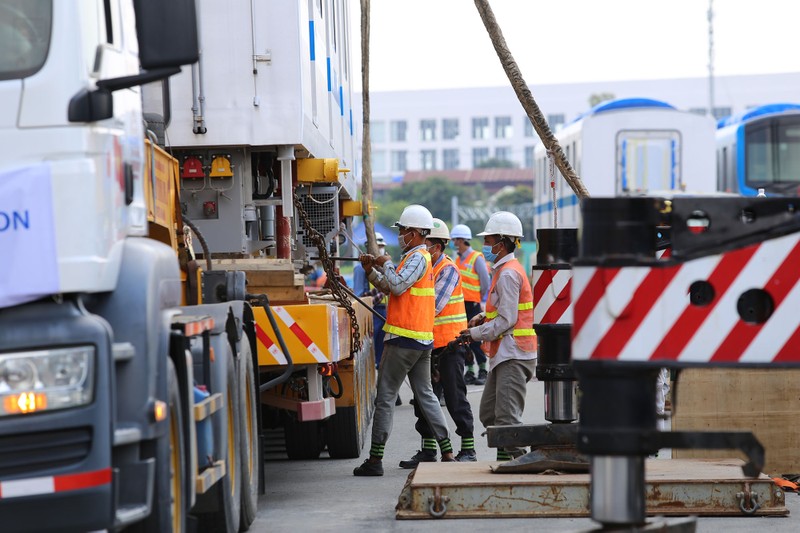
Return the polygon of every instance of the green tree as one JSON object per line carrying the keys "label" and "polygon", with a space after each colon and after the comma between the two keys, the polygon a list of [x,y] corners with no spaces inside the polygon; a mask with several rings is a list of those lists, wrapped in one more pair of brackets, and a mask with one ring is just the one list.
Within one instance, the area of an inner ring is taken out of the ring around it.
{"label": "green tree", "polygon": [[500,209],[506,206],[508,206],[532,202],[533,196],[533,188],[523,185],[518,185],[514,187],[506,187],[497,193],[492,200],[492,203]]}
{"label": "green tree", "polygon": [[518,165],[515,162],[503,159],[493,158],[489,158],[476,165],[475,168],[487,169],[485,168],[517,168]]}
{"label": "green tree", "polygon": [[419,181],[404,183],[398,187],[385,192],[375,198],[375,203],[377,207],[376,216],[380,224],[389,225],[397,221],[404,207],[410,204],[419,204],[428,208],[434,216],[447,221],[451,218],[451,198],[454,196],[458,197],[460,205],[467,206],[473,205],[476,201],[484,196],[483,188],[478,184],[465,185],[454,183],[443,177],[435,176],[423,181]]}
{"label": "green tree", "polygon": [[601,103],[607,101],[615,99],[615,94],[608,92],[602,92],[600,93],[595,93],[591,94],[588,100],[589,106],[592,108]]}

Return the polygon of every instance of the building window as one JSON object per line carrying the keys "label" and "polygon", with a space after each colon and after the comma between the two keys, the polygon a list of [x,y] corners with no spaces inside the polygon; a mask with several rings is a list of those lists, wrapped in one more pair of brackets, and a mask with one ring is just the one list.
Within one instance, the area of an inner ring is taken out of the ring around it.
{"label": "building window", "polygon": [[421,153],[420,166],[422,170],[436,170],[436,150],[422,150]]}
{"label": "building window", "polygon": [[713,116],[717,120],[730,116],[732,113],[732,107],[714,107]]}
{"label": "building window", "polygon": [[534,146],[526,146],[524,149],[524,155],[525,165],[524,163],[525,168],[534,168]]}
{"label": "building window", "polygon": [[392,121],[390,127],[390,137],[391,141],[396,142],[406,142],[407,123],[404,119],[400,121]]}
{"label": "building window", "polygon": [[373,173],[378,174],[385,174],[387,170],[386,150],[373,150],[371,153],[371,161],[372,169]]}
{"label": "building window", "polygon": [[528,116],[523,116],[524,137],[529,138],[534,137],[535,131],[532,123]]}
{"label": "building window", "polygon": [[458,149],[444,149],[443,152],[443,170],[454,170],[459,168],[459,153]]}
{"label": "building window", "polygon": [[386,140],[386,126],[385,122],[381,121],[377,121],[375,122],[370,122],[370,139],[372,143],[384,143]]}
{"label": "building window", "polygon": [[436,121],[431,119],[425,119],[420,121],[420,129],[421,137],[420,137],[422,141],[428,141],[435,140]]}
{"label": "building window", "polygon": [[489,139],[489,119],[486,117],[481,117],[479,118],[472,118],[472,139]]}
{"label": "building window", "polygon": [[511,117],[507,116],[501,117],[495,117],[495,138],[502,139],[512,138],[512,132]]}
{"label": "building window", "polygon": [[548,115],[548,123],[551,130],[556,131],[562,126],[563,126],[565,122],[565,118],[564,114],[559,113],[555,114]]}
{"label": "building window", "polygon": [[472,153],[472,164],[473,168],[479,168],[485,161],[489,159],[489,148],[484,147],[482,148],[473,148]]}
{"label": "building window", "polygon": [[512,162],[512,151],[511,147],[495,147],[495,159],[499,161],[507,161]]}
{"label": "building window", "polygon": [[391,172],[405,172],[407,168],[407,151],[403,150],[396,151],[391,151]]}
{"label": "building window", "polygon": [[459,134],[459,123],[458,119],[454,118],[455,119],[442,119],[442,138],[445,140],[453,140],[458,138]]}

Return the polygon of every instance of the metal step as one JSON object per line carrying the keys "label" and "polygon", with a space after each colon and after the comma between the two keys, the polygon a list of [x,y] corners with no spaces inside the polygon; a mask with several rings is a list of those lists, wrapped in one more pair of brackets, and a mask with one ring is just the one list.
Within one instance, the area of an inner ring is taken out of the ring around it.
{"label": "metal step", "polygon": [[226,468],[224,460],[219,460],[196,476],[196,492],[199,494],[205,493],[209,489],[226,474]]}
{"label": "metal step", "polygon": [[142,439],[142,431],[137,427],[121,427],[114,430],[114,446],[118,446],[130,444],[141,441]]}
{"label": "metal step", "polygon": [[[396,515],[397,519],[448,518],[523,518],[589,517],[589,474],[544,475],[540,474],[493,474],[490,467],[500,464],[495,462],[470,463],[421,463],[409,477],[400,495]],[[745,478],[742,472],[743,461],[735,459],[718,460],[696,459],[648,459],[645,466],[647,514],[667,516],[689,515],[712,516],[778,516],[788,514],[783,493],[764,473],[757,479]],[[757,501],[759,507],[751,514],[744,511],[753,508],[752,501]]]}
{"label": "metal step", "polygon": [[115,526],[120,527],[143,519],[147,517],[150,510],[147,505],[129,505],[117,509],[115,519]]}
{"label": "metal step", "polygon": [[222,393],[214,393],[198,403],[194,405],[194,417],[195,421],[201,421],[220,409],[223,404]]}
{"label": "metal step", "polygon": [[134,357],[136,352],[133,344],[128,342],[122,342],[118,343],[113,343],[112,348],[112,352],[113,358],[115,362],[122,362],[130,360]]}

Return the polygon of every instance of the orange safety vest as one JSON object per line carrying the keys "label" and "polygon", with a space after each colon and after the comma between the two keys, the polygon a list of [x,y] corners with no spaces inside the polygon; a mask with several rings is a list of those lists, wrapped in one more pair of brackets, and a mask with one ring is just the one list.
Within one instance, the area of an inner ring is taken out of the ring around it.
{"label": "orange safety vest", "polygon": [[[429,252],[425,248],[414,252],[422,254],[426,263],[426,268],[422,277],[407,290],[399,295],[391,294],[388,302],[386,320],[383,330],[388,333],[417,340],[433,340],[433,333],[435,309],[434,279]],[[400,272],[410,254],[403,258],[397,268]]]}
{"label": "orange safety vest", "polygon": [[458,280],[447,303],[440,313],[434,320],[433,336],[434,340],[433,344],[434,348],[444,347],[458,336],[462,330],[467,329],[467,320],[464,302],[464,297],[462,289],[462,282],[454,263],[450,257],[443,255],[439,263],[434,267],[433,271],[434,281],[438,278],[439,273],[447,266],[451,266],[456,269]]}
{"label": "orange safety vest", "polygon": [[[537,348],[536,335],[533,325],[533,297],[530,283],[524,271],[522,266],[516,258],[512,259],[501,266],[494,272],[490,289],[490,295],[486,303],[486,324],[497,317],[496,307],[492,304],[491,295],[494,291],[495,284],[503,269],[510,268],[519,276],[521,283],[518,304],[518,316],[512,332],[515,342],[520,349],[527,352],[535,352]],[[481,345],[488,357],[494,357],[498,351],[502,336],[497,339],[485,342]]]}
{"label": "orange safety vest", "polygon": [[481,252],[473,251],[462,260],[460,255],[457,256],[456,263],[460,272],[463,289],[464,299],[469,302],[481,302],[480,279],[475,268],[475,264],[478,256],[482,256]]}

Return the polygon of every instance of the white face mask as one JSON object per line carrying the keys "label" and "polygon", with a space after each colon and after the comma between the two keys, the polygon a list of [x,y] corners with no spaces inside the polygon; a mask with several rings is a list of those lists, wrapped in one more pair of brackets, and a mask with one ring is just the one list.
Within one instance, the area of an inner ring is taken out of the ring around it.
{"label": "white face mask", "polygon": [[385,255],[385,247],[381,246],[379,247],[378,248],[378,255],[381,256]]}

